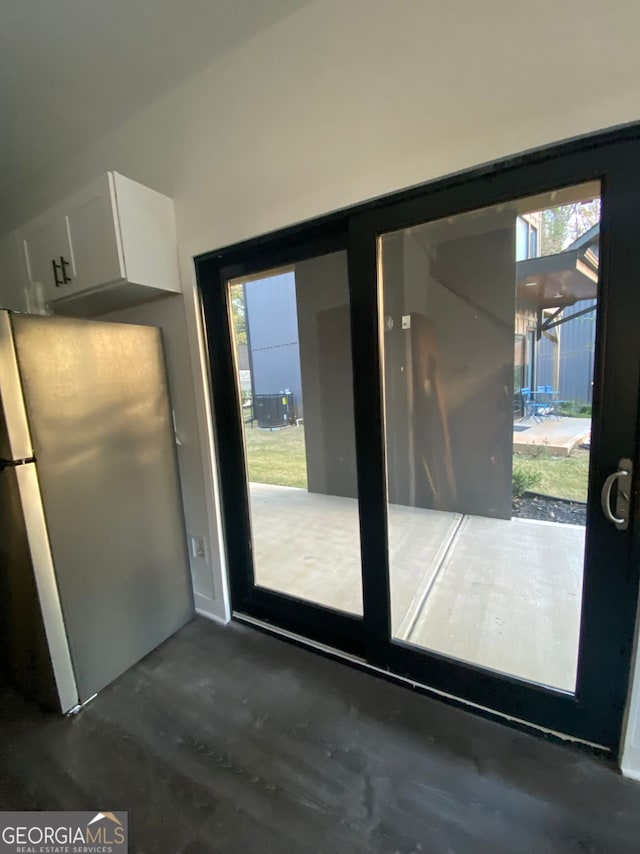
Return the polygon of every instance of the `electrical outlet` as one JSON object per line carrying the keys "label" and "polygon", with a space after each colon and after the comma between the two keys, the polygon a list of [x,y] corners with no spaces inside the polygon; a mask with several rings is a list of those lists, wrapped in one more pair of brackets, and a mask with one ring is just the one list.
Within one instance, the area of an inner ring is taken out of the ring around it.
{"label": "electrical outlet", "polygon": [[206,552],[204,540],[202,537],[192,535],[190,538],[191,549],[191,553],[193,558],[206,560]]}

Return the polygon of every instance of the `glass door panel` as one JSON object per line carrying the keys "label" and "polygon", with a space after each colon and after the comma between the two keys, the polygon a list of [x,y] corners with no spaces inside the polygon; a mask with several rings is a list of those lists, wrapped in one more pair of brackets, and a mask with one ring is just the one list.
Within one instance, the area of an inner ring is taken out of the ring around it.
{"label": "glass door panel", "polygon": [[[387,480],[390,596],[393,639],[457,660],[564,692],[575,692],[581,622],[592,386],[599,273],[600,184],[593,182],[469,212],[381,235],[378,246]],[[535,365],[535,388],[525,383],[534,373],[525,366]]]}
{"label": "glass door panel", "polygon": [[349,299],[346,253],[341,251],[302,261],[283,269],[271,270],[231,280],[228,284],[244,445],[253,559],[253,584],[259,588],[361,617],[363,611],[353,401]]}

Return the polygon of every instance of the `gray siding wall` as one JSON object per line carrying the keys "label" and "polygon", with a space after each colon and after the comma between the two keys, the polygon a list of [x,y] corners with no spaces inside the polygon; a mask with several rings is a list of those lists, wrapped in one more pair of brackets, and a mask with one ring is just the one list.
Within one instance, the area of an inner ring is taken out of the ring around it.
{"label": "gray siding wall", "polygon": [[245,295],[245,305],[253,389],[254,395],[277,394],[288,389],[294,394],[297,417],[303,417],[303,406],[298,337],[298,323],[296,301],[295,278],[293,272],[247,282],[244,287]]}
{"label": "gray siding wall", "polygon": [[[566,323],[557,328],[560,341],[559,359],[560,363],[558,391],[560,399],[573,401],[578,405],[592,403],[592,390],[596,316],[594,311]],[[545,384],[555,385],[553,372],[554,360],[554,343],[543,336],[538,345],[536,383],[540,385]],[[565,310],[564,314],[571,314],[596,304],[595,300],[581,302]]]}

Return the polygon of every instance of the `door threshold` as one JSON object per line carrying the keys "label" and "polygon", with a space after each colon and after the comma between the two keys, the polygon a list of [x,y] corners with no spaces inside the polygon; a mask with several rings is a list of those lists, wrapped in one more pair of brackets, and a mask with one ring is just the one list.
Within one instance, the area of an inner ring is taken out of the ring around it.
{"label": "door threshold", "polygon": [[454,706],[464,709],[472,709],[484,717],[504,723],[523,731],[537,734],[561,743],[569,743],[606,757],[611,757],[611,749],[602,745],[541,726],[456,696],[376,666],[359,657],[321,643],[240,612],[233,611],[232,618],[237,621],[269,634],[283,639],[302,647],[310,649],[336,661],[348,664],[390,682],[407,687],[419,693],[434,697]]}

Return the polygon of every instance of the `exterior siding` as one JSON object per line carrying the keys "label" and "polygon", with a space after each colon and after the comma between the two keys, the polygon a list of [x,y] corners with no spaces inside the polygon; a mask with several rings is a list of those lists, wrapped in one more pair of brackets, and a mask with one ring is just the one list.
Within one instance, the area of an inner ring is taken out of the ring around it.
{"label": "exterior siding", "polygon": [[295,282],[295,274],[291,272],[248,282],[244,284],[246,319],[253,391],[255,395],[270,395],[289,390],[295,395],[295,407],[297,416],[302,418],[303,410]]}
{"label": "exterior siding", "polygon": [[[560,346],[559,397],[564,400],[573,401],[576,405],[592,404],[593,363],[594,357],[596,312],[594,311],[558,327],[554,332],[559,336]],[[536,384],[554,384],[554,343],[543,335],[538,347]],[[581,302],[565,311],[571,313],[592,306],[596,306],[595,300]]]}
{"label": "exterior siding", "polygon": [[[562,399],[572,400],[577,404],[592,404],[592,391],[594,350],[595,344],[596,310],[567,323],[560,327],[561,335],[561,369],[559,393]],[[586,308],[590,306],[596,306],[596,299],[577,304],[576,309]]]}

